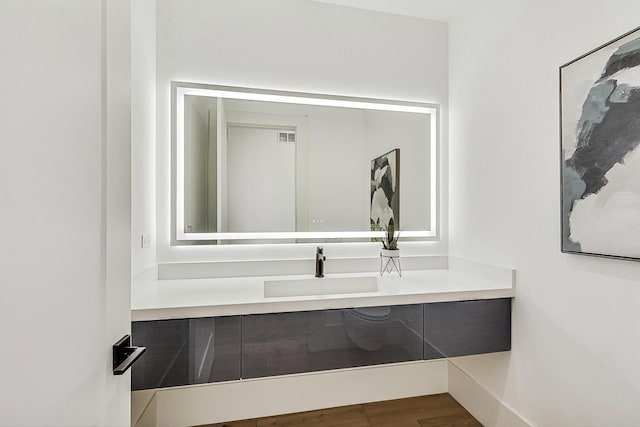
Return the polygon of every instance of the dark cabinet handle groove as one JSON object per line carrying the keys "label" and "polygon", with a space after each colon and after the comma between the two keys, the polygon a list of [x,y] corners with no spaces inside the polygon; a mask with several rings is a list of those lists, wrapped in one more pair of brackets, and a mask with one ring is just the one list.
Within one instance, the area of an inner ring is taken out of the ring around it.
{"label": "dark cabinet handle groove", "polygon": [[113,345],[113,375],[123,375],[141,355],[146,351],[146,347],[131,346],[131,335],[126,335]]}

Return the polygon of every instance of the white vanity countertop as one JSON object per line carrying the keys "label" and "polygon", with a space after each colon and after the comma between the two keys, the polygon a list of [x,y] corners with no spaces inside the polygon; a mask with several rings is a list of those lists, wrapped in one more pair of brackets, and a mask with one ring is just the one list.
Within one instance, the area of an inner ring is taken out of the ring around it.
{"label": "white vanity countertop", "polygon": [[310,279],[314,275],[218,278],[200,279],[154,280],[134,283],[134,291],[132,297],[132,321],[252,314],[391,305],[515,297],[515,289],[512,281],[484,279],[455,270],[443,269],[437,270],[405,271],[402,278],[395,275],[380,277],[375,273],[329,274],[325,277],[378,277],[378,291],[365,293],[280,297],[264,297],[264,281]]}

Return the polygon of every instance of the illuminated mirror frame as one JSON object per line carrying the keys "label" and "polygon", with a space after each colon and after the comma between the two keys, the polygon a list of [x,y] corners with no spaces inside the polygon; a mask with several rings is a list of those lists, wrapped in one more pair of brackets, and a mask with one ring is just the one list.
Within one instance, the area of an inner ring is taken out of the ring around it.
{"label": "illuminated mirror frame", "polygon": [[238,240],[317,239],[365,239],[382,236],[384,232],[362,231],[319,232],[234,232],[210,233],[184,232],[184,100],[186,95],[190,95],[230,99],[262,101],[295,104],[418,113],[429,116],[430,128],[430,229],[419,231],[402,231],[402,238],[417,238],[421,240],[430,240],[437,239],[438,209],[438,174],[439,108],[437,104],[350,97],[235,87],[191,83],[172,81],[172,165],[173,169],[172,190],[172,244],[184,244],[188,242],[198,242],[228,240]]}

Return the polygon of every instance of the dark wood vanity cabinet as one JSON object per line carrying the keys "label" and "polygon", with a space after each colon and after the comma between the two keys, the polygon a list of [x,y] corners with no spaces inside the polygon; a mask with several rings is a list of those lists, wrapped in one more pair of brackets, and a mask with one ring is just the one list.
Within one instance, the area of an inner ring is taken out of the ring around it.
{"label": "dark wood vanity cabinet", "polygon": [[510,350],[511,338],[511,298],[358,308],[218,317],[132,322],[133,344],[147,346],[147,352],[132,368],[132,389],[136,390],[262,377],[399,362],[433,359]]}

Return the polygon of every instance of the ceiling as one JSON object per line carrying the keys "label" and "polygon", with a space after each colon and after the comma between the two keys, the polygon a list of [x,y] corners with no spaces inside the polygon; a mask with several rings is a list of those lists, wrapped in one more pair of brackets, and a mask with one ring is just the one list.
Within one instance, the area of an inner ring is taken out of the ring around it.
{"label": "ceiling", "polygon": [[447,22],[451,20],[460,7],[462,0],[312,0],[320,2],[375,11],[402,15]]}

